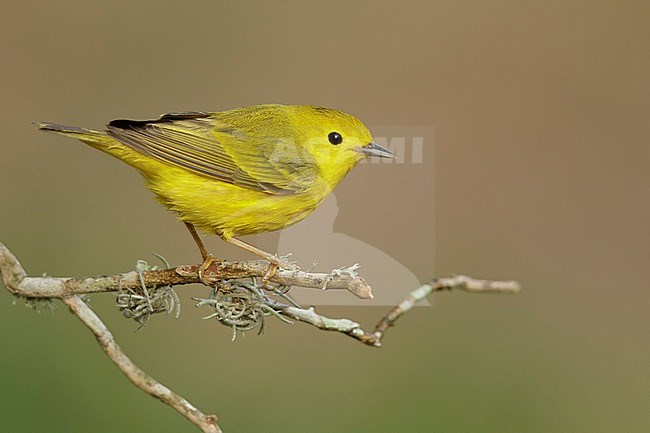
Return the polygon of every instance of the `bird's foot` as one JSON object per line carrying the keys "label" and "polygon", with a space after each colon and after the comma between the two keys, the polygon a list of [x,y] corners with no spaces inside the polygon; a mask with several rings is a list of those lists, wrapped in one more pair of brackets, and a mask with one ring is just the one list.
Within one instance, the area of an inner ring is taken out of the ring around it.
{"label": "bird's foot", "polygon": [[267,269],[267,270],[262,278],[262,286],[266,289],[270,289],[269,283],[270,283],[271,278],[273,278],[277,272],[279,268],[279,265],[274,263],[270,263]]}
{"label": "bird's foot", "polygon": [[211,265],[215,263],[219,263],[223,261],[223,259],[216,257],[209,253],[204,256],[204,260],[199,267],[197,272],[200,279],[203,284],[207,286],[211,286],[205,277],[205,272]]}
{"label": "bird's foot", "polygon": [[270,281],[276,274],[279,269],[288,270],[299,270],[299,268],[296,264],[296,262],[289,261],[288,259],[291,255],[291,253],[284,256],[279,256],[275,254],[268,258],[269,262],[269,266],[265,274],[262,278],[262,284],[264,288],[269,288],[268,284]]}

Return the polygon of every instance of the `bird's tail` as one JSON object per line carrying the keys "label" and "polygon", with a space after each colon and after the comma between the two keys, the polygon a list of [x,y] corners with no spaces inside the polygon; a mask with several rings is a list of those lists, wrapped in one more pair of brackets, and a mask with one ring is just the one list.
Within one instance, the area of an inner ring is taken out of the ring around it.
{"label": "bird's tail", "polygon": [[106,138],[106,134],[102,131],[95,130],[71,126],[62,125],[48,122],[34,122],[40,130],[49,131],[81,140],[87,142],[103,142]]}
{"label": "bird's tail", "polygon": [[108,135],[103,131],[63,125],[46,122],[34,122],[40,130],[51,132],[77,139],[97,149],[121,160],[141,171],[145,172],[150,171],[155,171],[159,166],[149,167],[153,160],[148,158],[143,158],[140,153],[124,145]]}

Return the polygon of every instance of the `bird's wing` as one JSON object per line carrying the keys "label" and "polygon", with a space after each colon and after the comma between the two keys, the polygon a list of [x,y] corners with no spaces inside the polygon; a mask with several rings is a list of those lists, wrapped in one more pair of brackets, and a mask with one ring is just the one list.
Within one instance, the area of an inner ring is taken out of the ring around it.
{"label": "bird's wing", "polygon": [[217,120],[210,113],[194,112],[164,114],[157,120],[142,121],[121,119],[110,122],[107,127],[107,134],[132,149],[161,161],[217,180],[246,188],[271,194],[284,195],[292,194],[306,190],[316,179],[317,170],[314,158],[301,146],[296,146],[289,137],[276,137],[256,133],[254,138],[248,137],[242,130]]}

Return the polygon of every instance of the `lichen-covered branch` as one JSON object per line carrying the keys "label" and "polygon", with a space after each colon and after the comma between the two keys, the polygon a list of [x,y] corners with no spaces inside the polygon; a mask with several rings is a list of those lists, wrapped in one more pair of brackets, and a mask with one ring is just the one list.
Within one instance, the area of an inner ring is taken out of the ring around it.
{"label": "lichen-covered branch", "polygon": [[[226,289],[224,281],[253,277],[263,277],[267,274],[268,261],[223,262],[213,265],[205,272],[203,280],[199,278],[196,265],[186,265],[168,269],[134,271],[112,276],[78,278],[28,277],[16,257],[0,242],[0,271],[5,287],[14,295],[29,298],[60,298],[95,335],[101,347],[133,384],[172,407],[205,432],[221,433],[214,415],[205,415],[186,400],[150,377],[130,360],[117,344],[110,332],[95,313],[84,303],[78,294],[123,291],[142,291],[145,296],[127,295],[129,302],[120,306],[133,314],[138,307],[130,306],[131,301],[137,297],[150,304],[149,289],[196,283],[204,283],[216,288],[222,286]],[[434,280],[421,286],[410,293],[379,321],[372,332],[365,331],[358,323],[346,318],[330,318],[316,313],[314,308],[305,309],[270,298],[259,289],[250,284],[241,283],[239,287],[253,295],[236,295],[232,292],[224,293],[223,299],[213,298],[201,300],[200,305],[212,305],[217,312],[207,317],[217,316],[222,323],[237,329],[251,329],[256,323],[252,321],[249,328],[242,328],[241,320],[250,320],[233,300],[238,300],[241,305],[253,305],[249,309],[253,316],[263,318],[267,314],[279,315],[309,324],[323,330],[342,332],[370,346],[380,347],[386,331],[403,315],[412,309],[417,303],[436,291],[451,290],[461,290],[473,293],[515,293],[520,290],[519,283],[512,281],[494,281],[480,280],[465,276],[453,276]],[[361,298],[372,299],[372,291],[363,278],[357,276],[353,268],[336,270],[329,274],[304,272],[300,270],[280,270],[269,280],[281,286],[296,286],[321,289],[344,289]],[[230,302],[234,313],[227,311],[224,302]],[[221,290],[213,289],[213,293],[219,294]],[[287,301],[294,302],[282,294]]]}
{"label": "lichen-covered branch", "polygon": [[[199,278],[196,265],[183,265],[168,269],[153,270],[141,272],[142,282],[137,271],[108,276],[78,278],[74,277],[65,278],[49,277],[27,277],[25,272],[11,252],[0,242],[0,261],[5,286],[15,295],[31,298],[59,298],[73,294],[84,294],[108,292],[141,288],[143,283],[148,288],[166,285],[175,286],[196,283],[203,284],[203,281]],[[280,269],[269,281],[289,286],[297,286],[306,288],[332,290],[347,290],[361,299],[373,299],[372,290],[362,277],[356,275],[352,272],[312,273],[299,270],[284,270]],[[268,269],[269,263],[262,260],[236,262],[224,262],[213,264],[205,273],[204,281],[212,286],[221,280],[251,277],[264,277]],[[11,288],[7,283],[7,278],[14,282]]]}

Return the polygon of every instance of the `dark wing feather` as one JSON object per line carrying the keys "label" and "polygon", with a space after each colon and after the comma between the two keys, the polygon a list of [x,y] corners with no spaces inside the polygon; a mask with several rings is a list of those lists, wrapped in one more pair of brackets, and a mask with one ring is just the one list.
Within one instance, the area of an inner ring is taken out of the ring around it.
{"label": "dark wing feather", "polygon": [[302,149],[286,137],[252,134],[253,140],[240,129],[218,120],[211,113],[191,112],[166,114],[155,120],[142,121],[121,119],[110,122],[106,130],[109,135],[130,148],[166,163],[180,167],[217,180],[246,188],[271,194],[286,195],[303,191],[313,184],[316,176],[316,166],[312,157],[306,152],[296,153]]}

